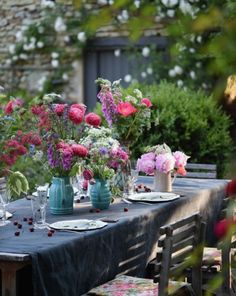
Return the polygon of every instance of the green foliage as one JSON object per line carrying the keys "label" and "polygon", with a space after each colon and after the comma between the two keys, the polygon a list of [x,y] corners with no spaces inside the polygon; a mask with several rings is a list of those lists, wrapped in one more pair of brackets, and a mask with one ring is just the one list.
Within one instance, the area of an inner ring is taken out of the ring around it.
{"label": "green foliage", "polygon": [[[151,146],[165,142],[170,146],[172,150],[177,150],[184,151],[187,155],[191,156],[190,162],[207,163],[213,163],[217,164],[219,177],[222,177],[227,159],[227,157],[232,150],[232,144],[229,133],[230,121],[228,117],[224,113],[211,96],[207,96],[201,91],[196,92],[188,89],[184,90],[177,87],[173,84],[163,81],[158,85],[143,86],[137,85],[152,101],[154,108],[151,119],[152,123],[151,130],[144,132],[136,144],[132,149],[133,153],[136,158],[143,152],[144,147]],[[156,117],[159,117],[159,124],[155,126]]]}
{"label": "green foliage", "polygon": [[7,185],[11,192],[11,194],[19,196],[22,194],[20,193],[27,193],[29,189],[29,185],[27,180],[26,178],[21,172],[17,171],[16,172],[10,171],[7,180]]}

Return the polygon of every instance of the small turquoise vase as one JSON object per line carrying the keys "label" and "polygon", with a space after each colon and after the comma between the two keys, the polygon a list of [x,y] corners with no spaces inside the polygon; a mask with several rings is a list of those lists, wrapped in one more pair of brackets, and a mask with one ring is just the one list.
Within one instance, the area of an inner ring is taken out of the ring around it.
{"label": "small turquoise vase", "polygon": [[90,186],[90,199],[92,204],[94,208],[103,210],[109,208],[109,207],[111,200],[111,193],[108,181],[107,180],[95,179],[96,183]]}
{"label": "small turquoise vase", "polygon": [[49,192],[49,196],[50,212],[57,215],[62,214],[72,214],[73,212],[74,194],[72,184],[71,186],[69,177],[53,177],[52,181],[52,185],[50,187]]}

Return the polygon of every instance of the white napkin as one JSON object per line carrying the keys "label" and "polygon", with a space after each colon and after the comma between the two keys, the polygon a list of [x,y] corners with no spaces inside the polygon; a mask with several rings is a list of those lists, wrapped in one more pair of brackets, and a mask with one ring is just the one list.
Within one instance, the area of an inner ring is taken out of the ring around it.
{"label": "white napkin", "polygon": [[[6,218],[8,219],[12,217],[13,215],[13,214],[7,211],[6,212]],[[1,221],[3,215],[3,211],[1,208],[0,210],[0,219]]]}

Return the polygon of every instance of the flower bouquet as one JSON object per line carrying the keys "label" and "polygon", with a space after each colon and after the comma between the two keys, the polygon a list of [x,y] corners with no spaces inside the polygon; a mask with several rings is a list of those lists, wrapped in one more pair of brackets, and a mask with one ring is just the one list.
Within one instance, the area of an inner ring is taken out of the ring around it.
{"label": "flower bouquet", "polygon": [[154,191],[172,191],[171,172],[175,174],[173,175],[179,174],[183,176],[187,174],[185,168],[189,156],[185,155],[184,153],[180,151],[172,152],[169,146],[165,144],[155,146],[147,149],[148,152],[142,155],[137,161],[137,170],[144,173],[148,175],[154,175]]}
{"label": "flower bouquet", "polygon": [[141,134],[145,128],[150,128],[150,122],[152,102],[148,98],[144,98],[140,90],[136,89],[133,90],[132,94],[126,94],[124,90],[120,87],[120,80],[115,81],[112,83],[108,80],[98,78],[96,81],[101,87],[98,97],[101,103],[102,107],[102,111],[105,118],[109,126],[112,130],[113,137],[117,138],[121,144],[124,144],[128,148],[136,142]]}
{"label": "flower bouquet", "polygon": [[83,171],[83,175],[86,180],[89,180],[91,185],[92,185],[89,193],[93,206],[97,208],[104,209],[108,207],[110,203],[111,196],[110,187],[112,180],[115,174],[118,167],[126,164],[128,160],[128,156],[127,152],[122,149],[119,142],[112,138],[110,129],[103,127],[99,128],[101,129],[92,128],[88,131],[88,135],[84,138],[83,138],[81,142],[89,151],[88,157],[86,161],[85,170]]}
{"label": "flower bouquet", "polygon": [[90,127],[97,127],[100,125],[101,121],[100,117],[94,113],[85,114],[86,110],[86,106],[82,104],[59,104],[53,103],[54,97],[47,95],[40,101],[39,101],[31,107],[31,111],[35,118],[35,122],[42,139],[42,144],[39,151],[36,151],[34,157],[38,159],[41,155],[43,164],[47,166],[53,177],[51,186],[49,191],[51,212],[54,214],[68,214],[72,212],[74,195],[73,192],[69,177],[75,176],[82,167],[88,154],[88,149],[80,143],[81,138],[85,136]]}
{"label": "flower bouquet", "polygon": [[1,93],[0,97],[1,101],[6,103],[1,105],[0,106],[0,132],[1,136],[0,141],[0,189],[6,187],[10,190],[10,194],[20,196],[21,193],[27,193],[29,188],[27,179],[22,173],[18,171],[14,171],[12,168],[19,158],[27,154],[30,148],[30,145],[36,144],[34,136],[30,137],[23,134],[22,130],[22,115],[24,112],[24,101],[20,99],[16,98],[9,98]]}

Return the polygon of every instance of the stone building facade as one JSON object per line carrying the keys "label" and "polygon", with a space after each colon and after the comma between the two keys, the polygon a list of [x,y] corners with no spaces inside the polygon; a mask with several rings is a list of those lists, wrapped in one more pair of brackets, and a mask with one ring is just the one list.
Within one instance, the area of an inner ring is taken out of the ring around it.
{"label": "stone building facade", "polygon": [[[7,91],[14,91],[18,89],[25,89],[30,94],[34,94],[38,92],[43,84],[44,78],[52,73],[56,70],[52,65],[52,60],[50,55],[43,53],[27,52],[27,57],[23,58],[15,63],[8,58],[10,53],[13,60],[19,58],[12,55],[12,49],[15,45],[21,31],[24,26],[28,26],[33,22],[40,20],[43,16],[44,10],[44,3],[55,2],[48,0],[0,0],[0,76],[0,85],[4,87]],[[84,87],[89,88],[88,84],[84,83],[84,70],[87,66],[89,57],[83,57],[73,62],[73,71],[65,81],[59,81],[63,86],[65,96],[68,96],[77,101],[84,101],[86,91]],[[109,38],[109,44],[112,38],[117,38],[124,37],[129,34],[125,31],[118,31],[112,26],[108,26],[97,31],[96,37],[104,39]],[[62,1],[57,0],[56,2],[65,4],[65,16],[72,17],[74,16],[75,9],[73,5],[73,0]],[[155,27],[145,31],[145,36],[150,37],[164,34],[162,31],[162,26],[157,24]],[[72,61],[67,60],[58,67],[66,67],[67,63],[71,63]],[[67,50],[72,51],[74,49],[67,46]],[[91,50],[97,50],[94,45]],[[99,72],[94,75],[104,75]],[[54,81],[55,85],[59,82]],[[111,49],[115,49],[114,45]],[[121,47],[118,43],[118,48]]]}

